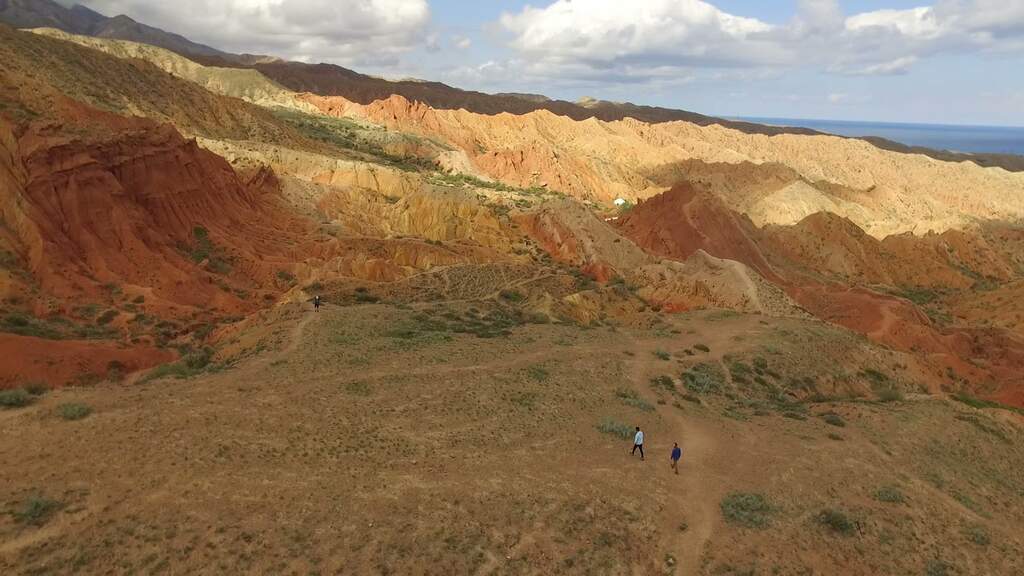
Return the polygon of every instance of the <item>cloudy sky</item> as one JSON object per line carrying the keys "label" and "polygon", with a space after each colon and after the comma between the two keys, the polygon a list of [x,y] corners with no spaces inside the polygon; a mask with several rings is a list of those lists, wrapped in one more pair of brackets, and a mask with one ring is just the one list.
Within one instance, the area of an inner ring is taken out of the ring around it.
{"label": "cloudy sky", "polygon": [[123,14],[227,51],[270,54],[296,60],[332,62],[386,77],[419,77],[489,92],[507,91],[540,93],[573,101],[582,96],[687,109],[715,115],[1007,125],[1024,126],[1024,0],[531,0],[175,0],[80,0],[84,4],[107,15]]}

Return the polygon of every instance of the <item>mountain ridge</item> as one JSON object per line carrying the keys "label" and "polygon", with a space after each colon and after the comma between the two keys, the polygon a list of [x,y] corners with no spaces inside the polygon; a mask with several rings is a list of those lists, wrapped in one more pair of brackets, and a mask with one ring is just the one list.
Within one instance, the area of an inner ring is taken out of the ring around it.
{"label": "mountain ridge", "polygon": [[[784,134],[815,135],[823,132],[797,127],[777,127],[739,120],[730,120],[688,111],[627,103],[617,103],[588,98],[575,102],[556,100],[540,95],[508,93],[492,94],[456,88],[437,81],[405,80],[391,81],[360,73],[337,65],[325,63],[311,64],[287,61],[272,56],[228,53],[190,40],[182,36],[139,23],[124,15],[108,17],[79,5],[67,8],[50,0],[0,0],[0,20],[18,28],[52,27],[71,33],[146,43],[171,50],[207,66],[249,68],[256,69],[272,80],[296,92],[310,92],[323,96],[341,96],[354,102],[366,104],[397,94],[414,101],[420,101],[436,109],[461,109],[488,115],[503,113],[523,114],[542,109],[577,120],[592,118],[609,121],[631,118],[650,123],[684,121],[704,126],[717,124],[751,134],[775,135]],[[943,161],[974,163],[984,167],[1000,167],[1010,171],[1024,171],[1024,156],[1000,154],[966,154],[906,145],[878,137],[859,138],[881,149],[910,154],[922,154]]]}

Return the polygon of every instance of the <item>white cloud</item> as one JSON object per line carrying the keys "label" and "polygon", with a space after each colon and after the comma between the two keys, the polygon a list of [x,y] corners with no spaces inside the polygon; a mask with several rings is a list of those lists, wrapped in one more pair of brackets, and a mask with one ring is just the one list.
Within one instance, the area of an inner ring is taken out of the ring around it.
{"label": "white cloud", "polygon": [[461,36],[453,36],[452,41],[455,47],[461,50],[469,49],[472,45],[472,41],[470,38]]}
{"label": "white cloud", "polygon": [[938,19],[934,9],[929,7],[921,7],[907,10],[882,10],[854,15],[848,18],[845,23],[846,30],[854,33],[876,29],[888,32],[894,32],[911,38],[932,39],[936,38],[942,34],[942,25]]}
{"label": "white cloud", "polygon": [[772,30],[772,26],[755,19],[728,14],[701,0],[648,0],[626,4],[618,0],[559,0],[545,8],[526,7],[518,14],[503,13],[500,20],[503,27],[515,35],[512,45],[519,52],[544,61],[556,72],[568,62],[580,62],[594,68],[661,66],[669,65],[682,66],[691,63],[710,63],[721,66],[746,65],[750,63],[773,64],[785,61],[789,56],[781,51],[776,43],[762,40],[764,34]]}
{"label": "white cloud", "polygon": [[400,54],[427,45],[430,12],[427,0],[177,0],[173,2],[138,0],[79,0],[83,4],[108,16],[125,14],[139,21],[227,51],[258,53],[308,61],[328,61],[346,64],[365,64],[386,65],[396,62]]}
{"label": "white cloud", "polygon": [[841,104],[849,99],[849,95],[844,93],[833,93],[828,95],[827,99],[829,103],[834,104]]}
{"label": "white cloud", "polygon": [[512,35],[511,46],[537,72],[559,79],[571,74],[589,78],[605,74],[611,83],[624,76],[635,82],[645,75],[656,81],[656,69],[785,69],[811,67],[847,75],[889,75],[906,73],[920,60],[945,51],[988,52],[1024,51],[1024,0],[940,0],[935,5],[903,10],[880,10],[849,15],[843,14],[838,0],[799,0],[797,13],[791,21],[776,25],[728,13],[703,0],[649,0],[627,3],[618,0],[558,0],[542,8],[528,6],[516,13],[503,13],[499,24]]}
{"label": "white cloud", "polygon": [[920,59],[915,56],[905,56],[890,61],[858,66],[848,66],[840,64],[835,65],[829,68],[829,71],[847,75],[858,76],[881,75],[896,75],[907,74],[912,66]]}

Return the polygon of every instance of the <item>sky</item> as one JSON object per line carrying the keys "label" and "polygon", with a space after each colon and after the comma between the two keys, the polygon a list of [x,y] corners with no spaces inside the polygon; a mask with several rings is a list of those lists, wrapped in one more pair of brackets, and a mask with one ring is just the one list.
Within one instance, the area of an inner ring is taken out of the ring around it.
{"label": "sky", "polygon": [[422,78],[480,91],[535,93],[572,101],[584,97],[684,109],[717,116],[798,118],[1007,126],[1024,126],[1024,0],[474,0],[80,0],[84,4],[110,17],[119,13],[225,51],[268,54],[294,60],[336,63],[362,72],[392,78]]}

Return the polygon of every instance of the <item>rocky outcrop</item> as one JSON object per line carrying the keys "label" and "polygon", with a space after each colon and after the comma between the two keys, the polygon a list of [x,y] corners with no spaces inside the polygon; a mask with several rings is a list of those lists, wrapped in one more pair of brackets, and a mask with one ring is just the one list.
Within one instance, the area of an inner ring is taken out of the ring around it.
{"label": "rocky outcrop", "polygon": [[[756,172],[751,176],[725,176],[738,185],[721,193],[728,207],[756,218],[758,224],[791,224],[814,212],[829,210],[849,219],[877,238],[908,231],[918,234],[964,228],[979,220],[1018,220],[1024,217],[1024,175],[997,169],[986,169],[969,162],[943,162],[924,156],[884,151],[864,141],[825,136],[747,134],[716,125],[700,126],[680,121],[651,125],[632,119],[610,122],[594,120],[577,121],[542,110],[519,116],[504,114],[489,116],[458,110],[439,110],[395,96],[363,105],[340,98],[307,95],[303,98],[326,114],[364,118],[390,128],[439,138],[465,152],[477,169],[490,177],[519,186],[544,186],[578,198],[610,203],[614,198],[643,199],[665,191],[665,167],[687,162],[715,165],[720,178],[729,171]],[[695,178],[713,176],[713,170],[695,169]],[[690,180],[685,164],[677,178]],[[781,167],[773,170],[751,169],[766,165]]]}
{"label": "rocky outcrop", "polygon": [[552,202],[538,210],[520,215],[517,220],[523,230],[558,261],[573,265],[600,281],[619,280],[632,287],[642,299],[665,310],[683,310],[707,308],[721,308],[777,316],[795,316],[803,314],[780,288],[767,281],[756,271],[741,262],[714,257],[699,248],[676,260],[661,258],[642,249],[630,239],[621,235],[612,227],[596,218],[591,212],[571,201]]}

